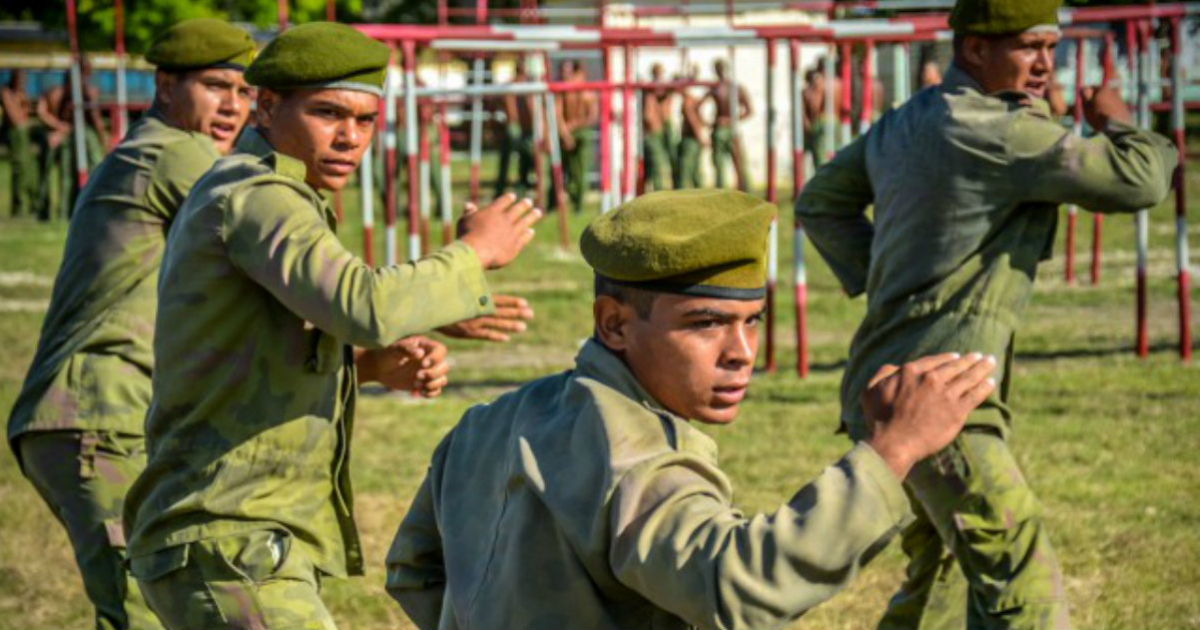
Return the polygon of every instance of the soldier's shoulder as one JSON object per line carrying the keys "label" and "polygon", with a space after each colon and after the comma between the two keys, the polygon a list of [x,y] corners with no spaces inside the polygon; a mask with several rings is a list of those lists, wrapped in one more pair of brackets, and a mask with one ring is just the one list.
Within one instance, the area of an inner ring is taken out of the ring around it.
{"label": "soldier's shoulder", "polygon": [[159,172],[166,176],[181,175],[191,175],[205,172],[221,157],[210,137],[206,135],[194,132],[179,131],[163,143],[157,162]]}

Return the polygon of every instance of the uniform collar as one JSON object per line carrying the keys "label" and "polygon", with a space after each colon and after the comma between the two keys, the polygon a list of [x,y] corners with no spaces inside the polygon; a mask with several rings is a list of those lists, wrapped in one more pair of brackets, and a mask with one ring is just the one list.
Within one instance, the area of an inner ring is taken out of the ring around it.
{"label": "uniform collar", "polygon": [[1049,116],[1049,104],[1045,99],[1033,98],[1023,92],[1011,91],[999,91],[991,93],[984,93],[981,85],[964,70],[955,64],[951,63],[939,87],[945,92],[957,92],[968,91],[977,93],[986,97],[993,97],[1015,105],[1030,107]]}
{"label": "uniform collar", "polygon": [[580,376],[592,378],[616,390],[627,397],[638,402],[656,414],[669,416],[681,420],[686,420],[666,409],[643,387],[622,359],[594,338],[590,338],[585,343],[576,357],[576,369]]}
{"label": "uniform collar", "polygon": [[304,183],[306,175],[306,167],[301,161],[276,151],[264,136],[254,127],[247,126],[243,131],[237,142],[236,149],[240,152],[250,154],[262,158],[271,165],[275,172]]}

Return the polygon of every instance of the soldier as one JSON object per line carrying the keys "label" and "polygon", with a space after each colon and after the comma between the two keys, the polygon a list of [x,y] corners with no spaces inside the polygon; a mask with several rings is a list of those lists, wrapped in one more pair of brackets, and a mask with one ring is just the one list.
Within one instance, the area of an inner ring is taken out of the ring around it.
{"label": "soldier", "polygon": [[577,355],[575,369],[532,382],[490,404],[471,408],[435,451],[428,474],[395,537],[387,558],[387,588],[419,628],[777,628],[836,593],[911,518],[900,482],[913,462],[951,442],[966,415],[993,389],[987,378],[995,363],[981,355],[957,358],[947,354],[880,370],[865,402],[878,430],[773,513],[747,517],[732,504],[732,486],[717,464],[716,443],[690,422],[723,425],[734,421],[752,375],[765,294],[767,242],[774,206],[734,191],[672,191],[645,195],[594,221],[581,238],[582,254],[595,271],[594,334]]}
{"label": "soldier", "polygon": [[[852,342],[842,387],[842,422],[853,440],[870,436],[869,424],[856,402],[879,366],[931,353],[977,349],[1003,357],[998,393],[968,418],[966,431],[940,455],[917,464],[907,482],[918,520],[904,532],[903,549],[910,559],[906,578],[879,627],[1063,628],[1070,624],[1062,575],[1038,504],[1009,447],[1014,336],[1041,261],[1051,252],[1060,202],[1111,212],[1130,212],[1156,205],[1167,193],[1177,154],[1170,141],[1132,126],[1130,114],[1114,90],[1087,91],[1084,112],[1097,135],[1086,140],[1073,135],[1051,116],[1044,96],[1053,76],[1054,49],[1059,39],[1057,0],[959,0],[949,19],[954,32],[954,61],[940,85],[923,91],[882,118],[816,174],[797,201],[795,214],[850,296],[867,293],[867,313]],[[873,223],[865,212],[874,204]]]}
{"label": "soldier", "polygon": [[[675,162],[678,166],[673,172],[673,187],[676,189],[701,187],[700,168],[700,157],[702,150],[710,144],[706,128],[699,110],[702,99],[698,99],[690,93],[689,88],[683,86],[680,90],[681,102],[680,106],[682,121],[679,145]],[[697,72],[693,66],[687,74],[686,80],[694,80]]]}
{"label": "soldier", "polygon": [[825,117],[826,99],[829,98],[826,79],[820,60],[815,67],[807,71],[805,78],[805,85],[802,91],[802,121],[804,136],[804,150],[812,156],[814,169],[818,168],[824,163],[825,153],[823,149],[825,130]]}
{"label": "soldier", "polygon": [[171,223],[192,185],[233,142],[249,115],[252,90],[241,77],[256,48],[250,34],[217,19],[183,21],[164,32],[149,48],[145,59],[157,67],[155,101],[112,154],[102,161],[82,193],[70,225],[65,251],[35,357],[9,419],[8,438],[25,474],[68,532],[87,594],[95,609],[97,628],[147,628],[160,626],[123,566],[125,546],[121,518],[125,494],[145,464],[143,421],[151,399],[152,347],[159,265]]}
{"label": "soldier", "polygon": [[[592,155],[592,129],[598,120],[598,104],[595,94],[589,91],[571,91],[556,95],[560,142],[562,146],[566,180],[565,186],[575,212],[581,212]],[[566,60],[560,66],[563,81],[576,84],[584,83],[587,79],[587,69],[571,60]]]}
{"label": "soldier", "polygon": [[[736,183],[740,190],[747,190],[749,185],[744,157],[739,137],[734,136],[732,125],[734,115],[740,122],[752,116],[752,108],[746,90],[727,78],[725,60],[717,59],[713,66],[718,84],[710,90],[704,98],[714,103],[716,114],[712,124],[711,140],[712,146],[712,159],[717,178],[716,187],[721,188],[725,187],[724,165],[727,160],[732,162],[737,178]],[[730,91],[736,91],[736,112],[730,108]]]}
{"label": "soldier", "polygon": [[[46,128],[42,144],[42,189],[40,214],[43,221],[69,216],[80,190],[78,184],[73,112],[75,105],[70,87],[70,72],[64,72],[64,84],[47,90],[36,102],[36,114]],[[80,78],[83,89],[83,105],[85,161],[89,170],[97,166],[104,156],[108,141],[108,133],[100,111],[96,106],[99,99],[99,90],[90,83],[91,66],[87,56],[80,56]]]}
{"label": "soldier", "polygon": [[335,216],[322,192],[344,187],[373,138],[389,48],[342,24],[315,22],[292,27],[272,41],[246,70],[246,81],[258,87],[257,127],[244,131],[233,154],[219,161],[194,188],[174,224],[163,263],[155,341],[154,397],[146,419],[148,464],[130,491],[125,508],[131,570],[150,606],[168,628],[331,628],[335,625],[318,592],[321,577],[362,573],[362,553],[354,520],[348,461],[358,383],[373,380],[435,396],[446,383],[441,348],[418,337],[405,361],[389,359],[388,345],[414,333],[493,311],[484,270],[506,266],[528,242],[541,212],[509,195],[484,209],[469,207],[459,225],[460,240],[417,262],[374,269],[348,252],[337,240]]}
{"label": "soldier", "polygon": [[[532,186],[528,179],[533,167],[533,122],[530,101],[531,97],[526,95],[508,94],[503,97],[503,107],[507,123],[504,135],[502,135],[497,178],[495,184],[495,196],[499,197],[509,188],[508,177],[511,156],[515,151],[518,159],[516,185],[515,189],[518,195],[524,195],[526,190]],[[524,66],[525,62],[523,57],[517,59],[513,83],[523,83],[529,80]]]}
{"label": "soldier", "polygon": [[13,69],[8,85],[0,88],[0,107],[3,111],[4,138],[9,150],[11,164],[10,191],[10,211],[13,216],[31,215],[38,190],[38,174],[30,137],[30,102],[26,94],[27,76],[25,69]]}
{"label": "soldier", "polygon": [[[668,179],[667,173],[670,166],[669,148],[670,140],[669,90],[664,88],[657,88],[642,91],[643,154],[645,165],[645,181],[651,184],[646,190],[665,190]],[[651,67],[651,81],[660,84],[663,80],[663,67],[657,63]]]}

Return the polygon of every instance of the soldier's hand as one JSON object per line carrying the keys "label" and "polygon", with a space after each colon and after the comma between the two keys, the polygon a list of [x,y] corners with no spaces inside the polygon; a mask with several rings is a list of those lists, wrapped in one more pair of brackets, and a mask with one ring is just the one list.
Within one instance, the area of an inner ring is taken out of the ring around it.
{"label": "soldier's hand", "polygon": [[493,296],[496,311],[494,315],[480,317],[459,322],[436,329],[441,333],[453,338],[502,342],[508,342],[510,334],[523,333],[527,327],[525,322],[534,319],[534,312],[523,298],[498,294]]}
{"label": "soldier's hand", "polygon": [[995,388],[994,380],[990,376],[996,364],[994,357],[974,353],[963,357],[953,354],[943,354],[922,358],[899,367],[886,364],[872,379],[861,399],[871,435],[866,441],[887,463],[899,479],[904,479],[913,465],[949,445],[961,430],[968,414],[982,403]]}
{"label": "soldier's hand", "polygon": [[1102,131],[1106,129],[1110,120],[1129,125],[1133,125],[1133,117],[1128,107],[1122,99],[1119,91],[1112,87],[1097,88],[1089,87],[1084,87],[1081,92],[1083,111],[1084,116],[1089,125],[1095,130]]}
{"label": "soldier's hand", "polygon": [[359,355],[356,361],[360,371],[360,382],[377,381],[389,390],[410,391],[415,395],[432,398],[439,395],[448,382],[447,350],[444,344],[422,336],[412,336],[400,340],[385,348],[365,351]]}
{"label": "soldier's hand", "polygon": [[541,210],[533,207],[532,201],[528,199],[519,200],[510,192],[498,198],[485,208],[479,209],[473,204],[467,202],[463,215],[458,222],[458,237],[473,249],[485,269],[496,269],[509,264],[534,236],[533,226],[543,215]]}

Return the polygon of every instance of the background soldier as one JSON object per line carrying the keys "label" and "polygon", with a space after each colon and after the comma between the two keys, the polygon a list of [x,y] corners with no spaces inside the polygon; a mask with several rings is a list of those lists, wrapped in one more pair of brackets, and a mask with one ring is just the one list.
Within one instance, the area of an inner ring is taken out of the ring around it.
{"label": "background soldier", "polygon": [[131,127],[124,141],[95,169],[71,219],[65,251],[34,360],[9,420],[8,439],[26,475],[68,532],[88,597],[95,607],[97,628],[148,628],[160,626],[124,567],[123,501],[131,484],[144,467],[143,423],[151,398],[152,348],[159,267],[171,223],[191,187],[232,144],[248,117],[252,92],[241,76],[256,48],[249,34],[218,19],[185,20],[164,32],[149,48],[145,59],[157,67],[155,99],[150,111]]}
{"label": "background soldier", "polygon": [[0,107],[3,111],[3,136],[9,150],[11,169],[10,185],[9,189],[11,198],[10,211],[13,216],[33,215],[34,202],[38,193],[38,179],[37,164],[34,156],[30,133],[30,101],[26,94],[27,82],[27,74],[25,69],[13,69],[8,85],[0,88]]}
{"label": "background soldier", "polygon": [[[673,171],[673,188],[701,188],[700,161],[702,149],[710,145],[706,128],[699,110],[702,99],[695,98],[686,86],[680,89],[680,104],[682,123],[679,143],[676,160],[677,169]],[[686,80],[694,80],[696,75],[695,67],[691,67]]]}
{"label": "background soldier", "polygon": [[[721,188],[725,187],[724,165],[727,160],[732,162],[737,177],[736,184],[743,191],[748,189],[749,181],[746,174],[744,156],[739,138],[734,135],[732,127],[733,116],[737,116],[739,121],[744,121],[752,115],[752,107],[746,90],[729,80],[726,74],[725,60],[717,59],[713,67],[718,82],[704,98],[713,102],[716,113],[712,125],[711,137],[713,166],[716,172],[716,187]],[[730,91],[736,91],[737,113],[730,110]]]}
{"label": "background soldier", "polygon": [[804,146],[805,151],[812,156],[814,170],[820,167],[824,162],[825,113],[826,101],[829,97],[826,78],[822,69],[822,61],[818,60],[817,65],[806,72],[805,85],[802,91]]}
{"label": "background soldier", "polygon": [[[556,111],[558,118],[560,141],[562,145],[566,179],[565,186],[575,212],[581,212],[591,163],[593,138],[592,129],[598,120],[598,104],[595,94],[590,91],[570,91],[556,95]],[[587,81],[587,69],[571,60],[566,60],[559,66],[562,80],[569,83],[580,84]]]}
{"label": "background soldier", "polygon": [[[671,160],[669,156],[670,136],[670,90],[663,88],[656,88],[642,91],[643,156],[645,167],[645,181],[652,184],[645,189],[658,191],[665,190]],[[663,82],[663,70],[661,64],[655,63],[651,69],[651,81],[658,83]]]}
{"label": "background soldier", "polygon": [[[75,106],[70,85],[70,71],[64,72],[64,83],[44,92],[36,103],[37,116],[46,127],[42,149],[42,194],[40,214],[44,220],[68,217],[80,192],[75,153],[73,110]],[[90,172],[104,157],[110,139],[100,111],[95,105],[99,102],[99,90],[90,83],[91,65],[86,55],[80,57],[81,82],[83,89],[85,160]]]}
{"label": "background soldier", "polygon": [[[495,196],[500,198],[509,188],[508,175],[512,153],[517,153],[517,176],[515,188],[517,196],[523,196],[532,185],[529,180],[533,167],[533,123],[530,96],[513,94],[508,94],[503,97],[503,106],[507,121],[506,132],[501,138],[501,142],[498,171],[495,187]],[[519,57],[515,65],[514,83],[523,83],[528,81],[524,57]]]}
{"label": "background soldier", "polygon": [[732,503],[732,485],[718,466],[715,442],[690,423],[733,423],[752,376],[765,293],[768,230],[775,207],[733,191],[679,191],[645,195],[594,221],[581,238],[582,254],[595,271],[594,334],[576,357],[576,369],[532,382],[490,404],[473,407],[437,448],[427,475],[387,554],[387,588],[418,627],[743,628],[779,627],[836,593],[911,517],[901,484],[912,463],[951,442],[966,416],[994,387],[988,379],[994,359],[942,356],[882,369],[865,401],[878,430],[773,513],[746,517]]}
{"label": "background soldier", "polygon": [[316,22],[292,27],[272,41],[245,72],[247,81],[259,87],[256,128],[243,132],[236,153],[220,161],[193,190],[175,222],[163,264],[155,347],[154,400],[146,419],[149,462],[130,492],[125,511],[130,537],[130,566],[149,604],[168,628],[330,628],[335,625],[319,594],[320,577],[361,574],[362,553],[354,519],[348,464],[358,383],[370,381],[435,397],[446,384],[445,347],[411,334],[493,311],[484,270],[506,266],[529,241],[541,212],[509,195],[481,211],[469,206],[460,224],[460,240],[417,262],[374,269],[348,252],[335,236],[336,218],[322,192],[344,188],[373,140],[389,49],[346,25]]}
{"label": "background soldier", "polygon": [[[843,383],[842,419],[853,440],[871,435],[870,425],[856,402],[879,366],[930,353],[978,349],[1003,357],[998,394],[972,414],[962,435],[941,454],[917,464],[907,481],[918,520],[904,532],[903,550],[909,557],[907,578],[879,627],[1062,628],[1070,624],[1061,571],[1035,497],[1008,445],[1013,410],[1009,406],[1015,331],[1030,296],[1039,261],[1047,257],[1054,239],[1058,203],[1072,203],[1107,212],[1130,212],[1156,205],[1167,193],[1177,154],[1169,140],[1131,126],[1132,118],[1114,89],[1086,92],[1084,111],[1097,136],[1079,139],[1050,115],[1044,96],[1053,76],[1054,48],[1059,39],[1057,0],[959,0],[949,19],[955,34],[955,58],[942,83],[887,114],[815,175],[796,204],[797,217],[850,296],[867,292],[867,313],[852,342]],[[874,204],[874,223],[864,214]]]}

